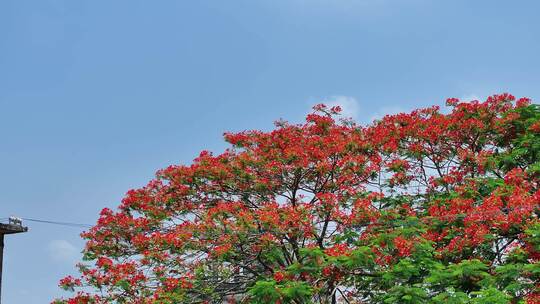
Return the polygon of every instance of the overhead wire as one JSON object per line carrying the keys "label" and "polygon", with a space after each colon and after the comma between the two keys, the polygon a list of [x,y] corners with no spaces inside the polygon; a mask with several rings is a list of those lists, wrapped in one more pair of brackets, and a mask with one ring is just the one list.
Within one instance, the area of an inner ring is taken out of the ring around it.
{"label": "overhead wire", "polygon": [[[20,217],[21,220],[45,224],[57,225],[69,227],[80,228],[91,228],[93,225],[81,223],[67,222],[56,221],[40,219],[30,218]],[[10,218],[3,217],[5,218],[0,218],[0,222],[1,221],[9,220]]]}
{"label": "overhead wire", "polygon": [[66,222],[55,221],[39,219],[29,218],[20,218],[23,220],[33,222],[41,223],[45,224],[49,224],[65,226],[83,228],[90,228],[94,225],[80,223]]}

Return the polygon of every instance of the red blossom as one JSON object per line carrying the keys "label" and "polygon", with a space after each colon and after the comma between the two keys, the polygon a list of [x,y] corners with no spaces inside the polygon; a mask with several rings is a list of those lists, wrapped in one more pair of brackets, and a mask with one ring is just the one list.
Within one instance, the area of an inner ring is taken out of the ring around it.
{"label": "red blossom", "polygon": [[396,237],[394,240],[394,244],[398,252],[398,256],[405,257],[410,255],[413,245],[412,241],[406,239],[402,237]]}

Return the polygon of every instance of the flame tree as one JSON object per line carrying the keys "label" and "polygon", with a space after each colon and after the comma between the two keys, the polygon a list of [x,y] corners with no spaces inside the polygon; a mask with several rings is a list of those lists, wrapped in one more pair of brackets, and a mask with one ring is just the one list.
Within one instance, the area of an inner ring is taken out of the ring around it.
{"label": "flame tree", "polygon": [[448,111],[433,107],[385,117],[365,127],[339,118],[339,107],[316,106],[303,124],[276,123],[276,128],[271,132],[251,131],[224,134],[231,147],[218,156],[204,150],[190,165],[174,165],[159,171],[146,187],[128,191],[117,210],[103,209],[96,225],[81,235],[87,240],[79,277],[66,277],[59,284],[74,293],[70,299],[58,299],[55,303],[434,303],[540,303],[540,210],[540,108],[525,97],[517,100],[510,94],[493,95],[484,101],[461,102],[456,98],[447,99]]}

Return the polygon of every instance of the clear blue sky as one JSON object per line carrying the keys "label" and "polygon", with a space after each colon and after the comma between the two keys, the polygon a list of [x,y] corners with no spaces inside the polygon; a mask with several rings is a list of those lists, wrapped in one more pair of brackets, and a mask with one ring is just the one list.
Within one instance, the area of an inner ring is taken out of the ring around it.
{"label": "clear blue sky", "polygon": [[[367,121],[384,113],[443,103],[446,97],[480,97],[504,91],[536,99],[540,98],[540,6],[537,1],[400,1],[378,0],[112,1],[47,1],[4,0],[0,4],[0,217],[15,216],[94,224],[100,208],[116,206],[126,190],[145,184],[158,169],[174,163],[187,163],[203,149],[219,152],[225,147],[220,135],[226,130],[269,129],[278,117],[299,123],[313,104],[323,101],[344,104],[348,113],[360,121]],[[64,274],[72,273],[83,243],[78,237],[80,229],[29,223],[31,232],[6,238],[3,299],[8,304],[46,303],[61,293],[56,284]]]}

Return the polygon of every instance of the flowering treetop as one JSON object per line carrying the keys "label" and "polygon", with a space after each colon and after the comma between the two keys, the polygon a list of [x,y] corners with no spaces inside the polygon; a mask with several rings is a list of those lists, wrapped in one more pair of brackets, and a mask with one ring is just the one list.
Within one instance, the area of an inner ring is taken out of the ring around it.
{"label": "flowering treetop", "polygon": [[128,191],[117,210],[103,209],[96,225],[82,235],[87,240],[80,278],[66,277],[61,282],[61,287],[75,292],[72,298],[57,303],[398,303],[540,303],[540,208],[540,108],[525,97],[517,100],[509,94],[493,95],[484,101],[461,102],[457,99],[448,99],[449,112],[445,115],[435,107],[385,117],[365,127],[339,118],[340,107],[316,106],[303,124],[278,123],[271,132],[251,131],[224,134],[231,147],[218,156],[204,150],[191,165],[171,166],[157,172],[156,177],[143,188]]}

